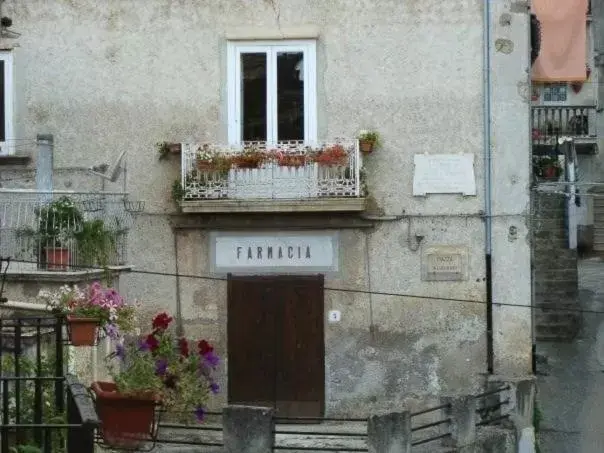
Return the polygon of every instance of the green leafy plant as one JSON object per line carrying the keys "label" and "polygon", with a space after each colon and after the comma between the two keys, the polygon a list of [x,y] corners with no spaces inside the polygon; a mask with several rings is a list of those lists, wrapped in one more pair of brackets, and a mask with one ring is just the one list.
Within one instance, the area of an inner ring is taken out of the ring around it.
{"label": "green leafy plant", "polygon": [[358,140],[369,143],[376,147],[380,145],[380,138],[379,134],[375,131],[361,130],[363,131],[360,131],[358,136]]}
{"label": "green leafy plant", "polygon": [[73,238],[75,234],[81,227],[83,220],[83,214],[71,198],[64,196],[46,206],[35,209],[38,227],[37,233],[45,243],[53,242],[58,246],[65,244],[67,240]]}
{"label": "green leafy plant", "polygon": [[194,417],[199,421],[203,420],[209,396],[219,392],[218,384],[214,381],[213,374],[219,363],[219,358],[214,352],[214,348],[205,340],[199,340],[194,343],[184,337],[178,338],[171,332],[170,325],[173,319],[169,314],[162,312],[153,319],[151,332],[135,341],[125,344],[118,344],[115,352],[107,358],[111,359],[118,358],[118,366],[109,362],[110,372],[118,391],[123,394],[154,394],[163,407],[174,414],[180,414],[185,420]]}
{"label": "green leafy plant", "polygon": [[540,431],[541,423],[543,419],[543,415],[536,401],[534,402],[533,417],[533,423],[535,434],[535,452],[540,453],[539,433]]}
{"label": "green leafy plant", "polygon": [[125,300],[116,289],[102,286],[97,280],[81,290],[78,286],[71,287],[66,285],[53,292],[42,290],[37,297],[48,306],[53,312],[71,316],[98,319],[101,326],[111,338],[117,338],[124,333],[131,332],[134,328],[136,305],[127,304]]}
{"label": "green leafy plant", "polygon": [[10,451],[12,453],[42,453],[42,451],[39,447],[32,445],[19,445],[11,448]]}
{"label": "green leafy plant", "polygon": [[172,198],[175,203],[179,203],[184,198],[185,192],[185,191],[180,180],[181,179],[176,179],[173,181],[171,193],[172,197]]}
{"label": "green leafy plant", "polygon": [[[4,376],[15,376],[18,363],[20,377],[39,377],[46,378],[56,376],[56,362],[55,349],[51,347],[42,351],[39,370],[35,359],[22,355],[16,358],[11,354],[1,354],[0,359]],[[4,422],[8,424],[16,423],[17,410],[16,402],[19,398],[19,423],[24,424],[35,424],[36,392],[36,382],[32,380],[21,380],[18,391],[13,382],[9,387],[9,409],[8,416],[9,420]],[[55,394],[55,381],[48,379],[43,379],[37,383],[41,398],[42,424],[66,424],[66,414],[57,408]],[[10,451],[18,453],[38,453],[41,449],[35,445],[34,430],[30,428],[19,429],[19,436],[8,440],[12,445]],[[50,434],[51,448],[52,453],[60,453],[65,451],[66,429],[52,429]],[[62,363],[66,363],[67,357],[65,352]]]}
{"label": "green leafy plant", "polygon": [[545,178],[550,177],[559,177],[562,173],[562,167],[558,159],[558,156],[533,156],[533,169],[536,176]]}
{"label": "green leafy plant", "polygon": [[103,219],[82,221],[80,230],[75,233],[75,238],[77,242],[79,257],[83,265],[106,267],[117,255],[117,242],[115,233],[111,230],[105,227]]}

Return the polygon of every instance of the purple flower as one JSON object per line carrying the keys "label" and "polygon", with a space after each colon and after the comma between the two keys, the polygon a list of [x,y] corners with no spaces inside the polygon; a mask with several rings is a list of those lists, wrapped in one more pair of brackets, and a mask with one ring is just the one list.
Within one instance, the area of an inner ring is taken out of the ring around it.
{"label": "purple flower", "polygon": [[117,339],[119,336],[119,331],[116,325],[111,323],[105,325],[105,331],[110,338],[113,339]]}
{"label": "purple flower", "polygon": [[197,421],[202,422],[204,419],[205,415],[205,411],[203,407],[200,406],[195,409],[194,413],[197,420]]}
{"label": "purple flower", "polygon": [[167,367],[168,365],[166,360],[165,359],[161,359],[156,361],[156,373],[157,375],[162,376],[166,374]]}
{"label": "purple flower", "polygon": [[149,351],[150,349],[150,347],[148,343],[144,340],[139,340],[139,346],[138,350],[141,352]]}
{"label": "purple flower", "polygon": [[217,367],[219,363],[219,357],[211,351],[206,353],[203,357],[204,357],[205,361],[210,367],[215,368]]}
{"label": "purple flower", "polygon": [[219,385],[217,383],[213,382],[211,382],[210,387],[211,392],[214,394],[215,394],[219,393],[220,389]]}
{"label": "purple flower", "polygon": [[118,358],[122,360],[126,359],[125,358],[125,350],[123,344],[119,343],[121,344],[117,344],[115,353]]}

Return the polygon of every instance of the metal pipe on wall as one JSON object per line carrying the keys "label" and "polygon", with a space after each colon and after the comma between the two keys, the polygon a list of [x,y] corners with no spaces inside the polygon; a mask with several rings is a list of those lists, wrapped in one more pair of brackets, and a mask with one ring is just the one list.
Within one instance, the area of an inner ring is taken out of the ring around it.
{"label": "metal pipe on wall", "polygon": [[492,267],[492,213],[491,190],[491,73],[491,11],[490,0],[484,0],[483,15],[483,95],[484,101],[483,108],[484,164],[485,180],[484,184],[485,222],[485,266],[486,292],[487,356],[487,370],[489,374],[493,374],[494,370],[493,325]]}

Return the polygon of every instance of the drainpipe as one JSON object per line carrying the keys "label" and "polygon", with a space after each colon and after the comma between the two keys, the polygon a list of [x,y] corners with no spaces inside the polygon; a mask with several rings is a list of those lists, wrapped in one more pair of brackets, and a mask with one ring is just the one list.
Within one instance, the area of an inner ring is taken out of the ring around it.
{"label": "drainpipe", "polygon": [[177,230],[174,228],[172,228],[173,236],[174,253],[175,265],[175,287],[176,309],[176,330],[178,336],[184,336],[184,330],[182,314],[181,287],[180,282],[179,262],[178,245]]}
{"label": "drainpipe", "polygon": [[492,214],[491,191],[491,80],[490,72],[491,60],[490,46],[491,42],[491,0],[484,0],[483,15],[483,92],[484,101],[483,110],[484,162],[485,180],[484,184],[485,220],[485,262],[486,296],[487,352],[487,369],[489,376],[494,373],[493,326],[493,305],[492,282]]}

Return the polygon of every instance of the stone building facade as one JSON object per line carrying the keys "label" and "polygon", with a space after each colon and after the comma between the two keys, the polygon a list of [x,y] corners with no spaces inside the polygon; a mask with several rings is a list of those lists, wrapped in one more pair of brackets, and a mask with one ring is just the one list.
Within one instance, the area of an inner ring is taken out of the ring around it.
{"label": "stone building facade", "polygon": [[[23,153],[16,140],[47,132],[54,135],[55,188],[101,189],[101,183],[85,171],[127,150],[126,191],[147,204],[129,234],[128,258],[135,271],[121,276],[120,287],[131,297],[143,300],[148,317],[158,310],[171,310],[186,335],[210,337],[223,357],[221,401],[270,404],[292,415],[365,413],[447,393],[469,393],[484,386],[485,373],[514,376],[530,373],[532,337],[529,226],[529,87],[528,10],[519,1],[384,1],[224,0],[216,2],[155,0],[113,1],[4,1],[2,13],[13,19],[13,26],[2,35],[5,71],[13,71],[9,89],[14,99],[3,148],[5,164],[19,165],[7,156]],[[269,195],[250,195],[244,185],[218,199],[172,200],[172,183],[188,184],[186,162],[203,142],[219,148],[249,137],[276,142],[283,138],[278,131],[289,130],[287,138],[310,143],[349,143],[348,157],[355,162],[337,182],[353,181],[354,192],[319,198],[318,192],[280,197],[280,186]],[[379,132],[383,144],[370,154],[360,154],[355,139],[363,128]],[[157,160],[156,142],[184,143],[180,153]],[[104,190],[122,190],[121,183],[104,183]],[[10,169],[17,174],[35,166],[35,152],[30,167]],[[299,122],[284,119],[295,110]]]}

